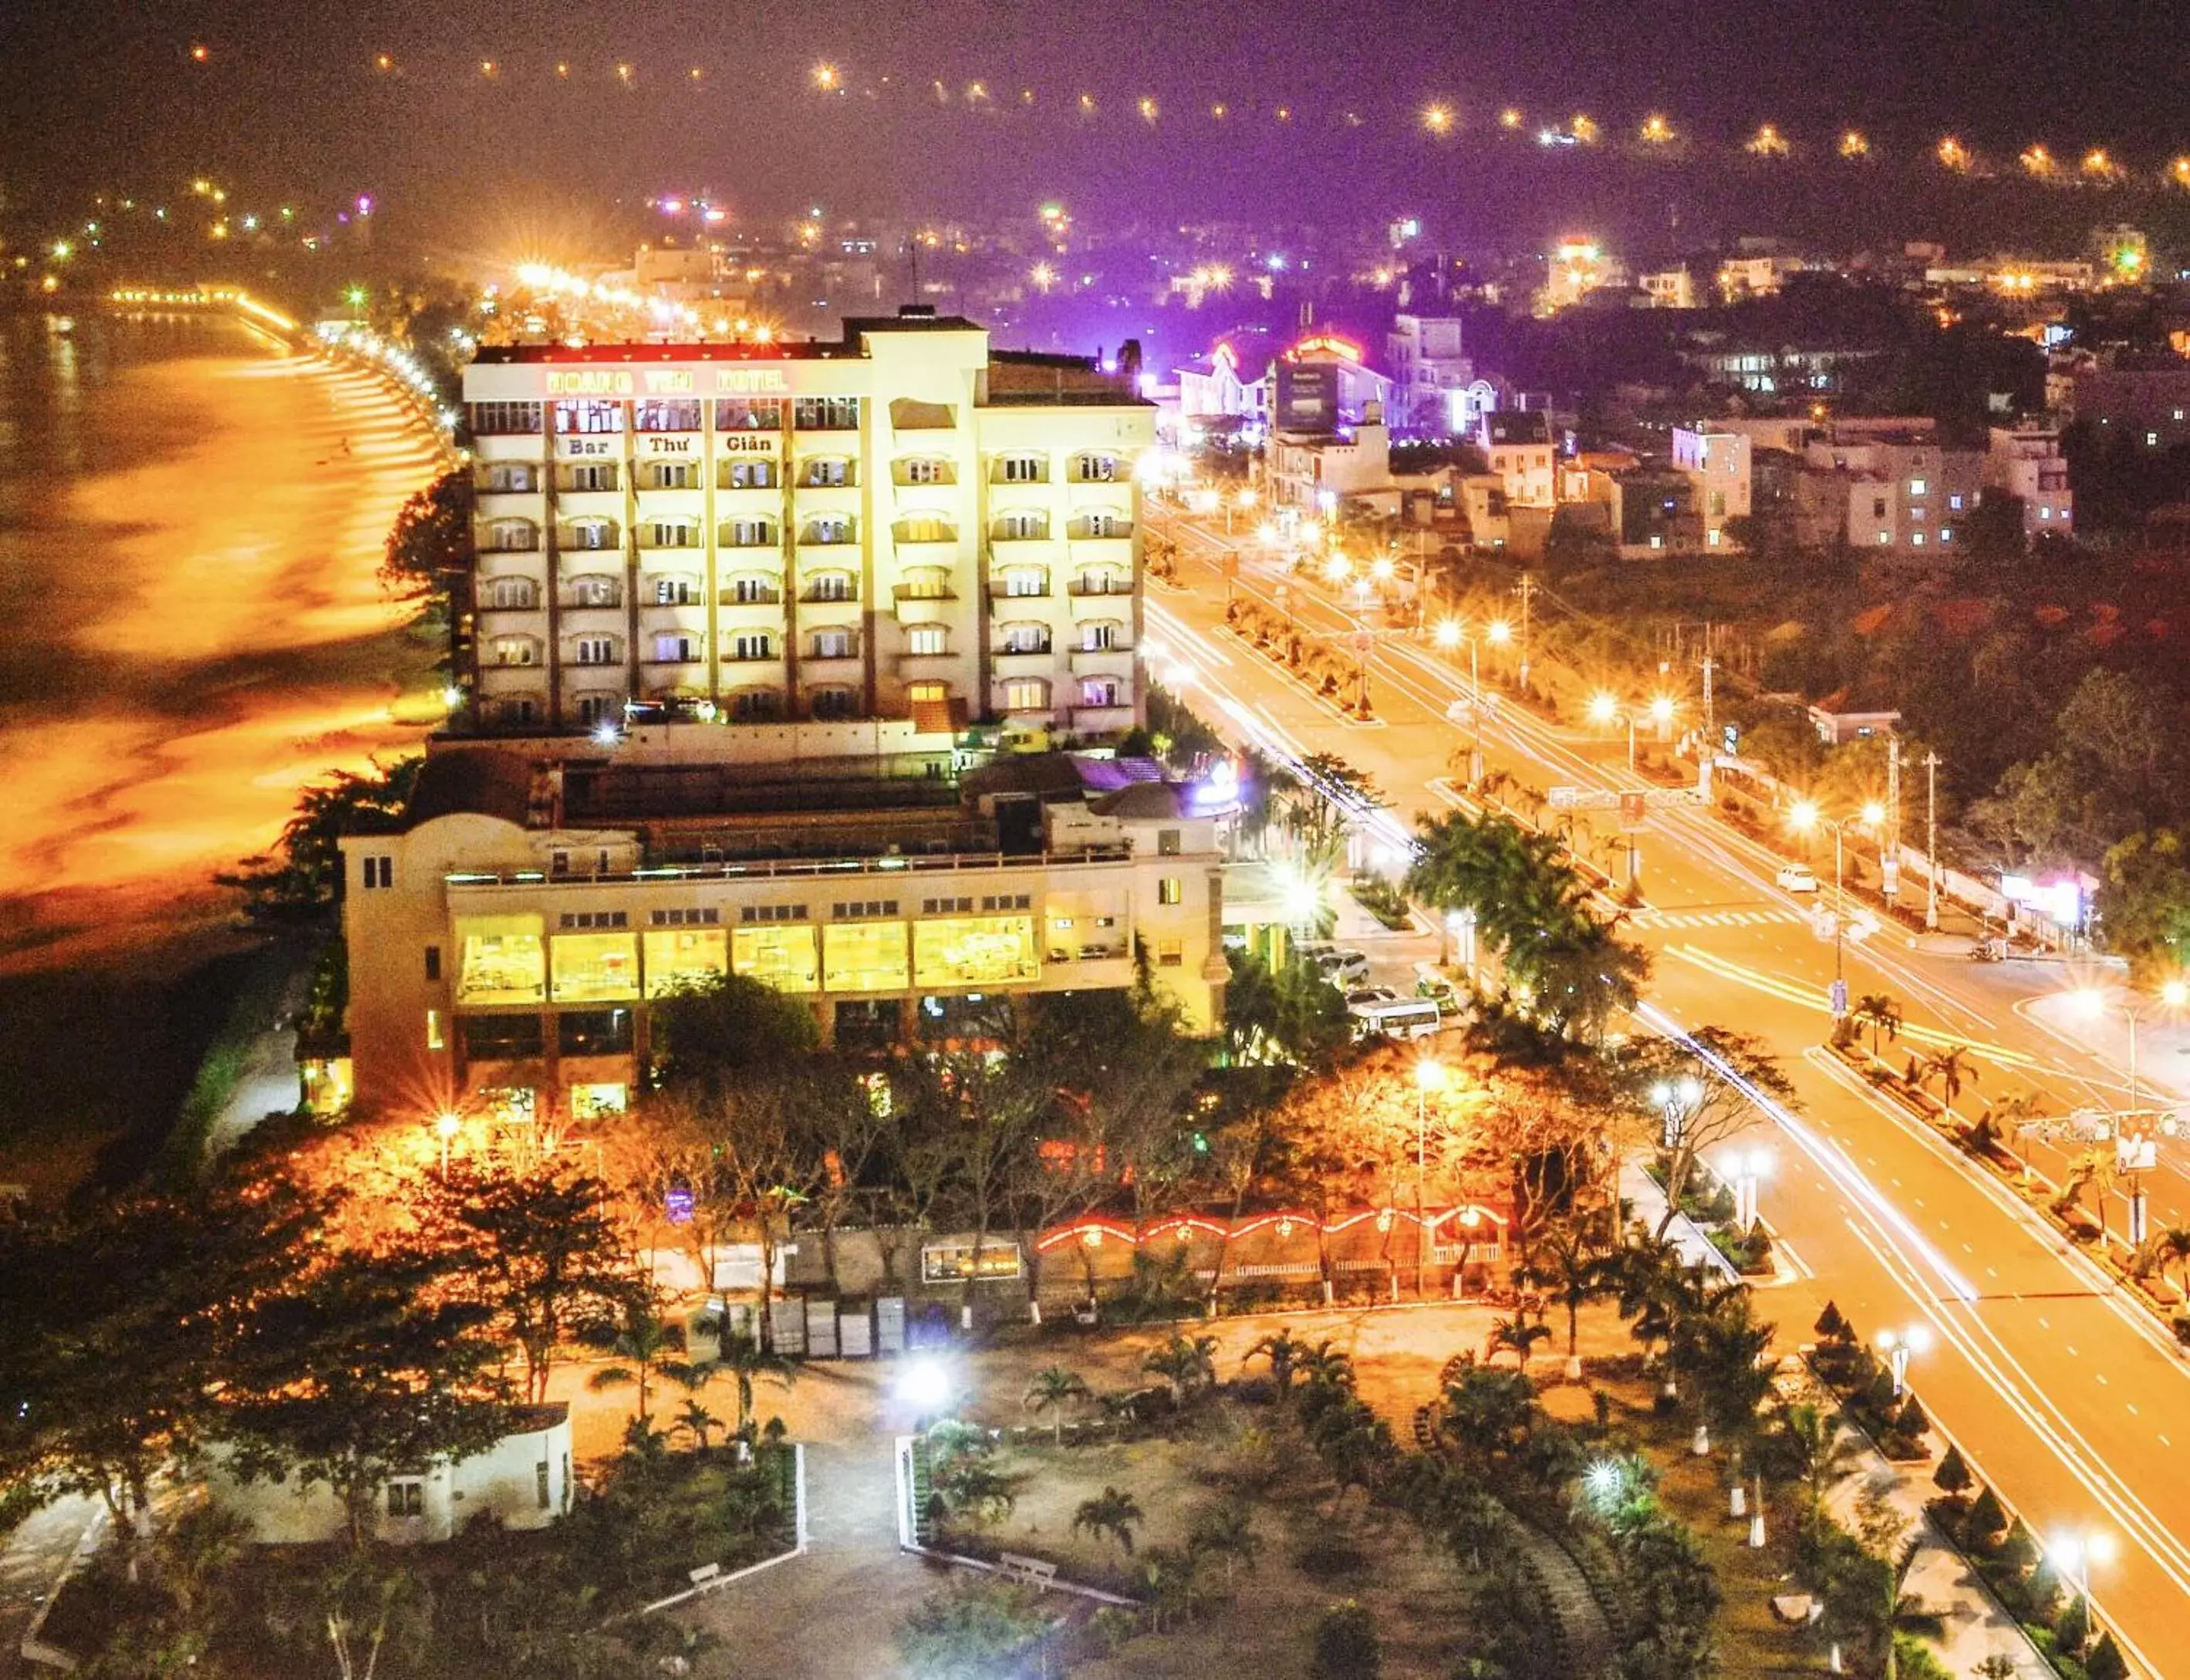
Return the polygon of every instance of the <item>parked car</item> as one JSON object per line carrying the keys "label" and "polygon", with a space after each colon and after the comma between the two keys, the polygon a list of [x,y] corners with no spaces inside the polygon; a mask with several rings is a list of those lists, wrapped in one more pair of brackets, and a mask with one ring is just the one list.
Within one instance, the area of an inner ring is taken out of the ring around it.
{"label": "parked car", "polygon": [[1370,961],[1364,953],[1353,949],[1337,949],[1319,954],[1313,960],[1319,970],[1325,979],[1343,988],[1359,985],[1368,979]]}
{"label": "parked car", "polygon": [[1808,866],[1790,864],[1779,868],[1775,877],[1776,884],[1784,891],[1799,894],[1817,893],[1819,889],[1818,879]]}
{"label": "parked car", "polygon": [[1416,990],[1417,996],[1427,999],[1435,1003],[1441,1015],[1455,1015],[1463,1013],[1466,1007],[1465,1001],[1451,980],[1430,964],[1417,965]]}

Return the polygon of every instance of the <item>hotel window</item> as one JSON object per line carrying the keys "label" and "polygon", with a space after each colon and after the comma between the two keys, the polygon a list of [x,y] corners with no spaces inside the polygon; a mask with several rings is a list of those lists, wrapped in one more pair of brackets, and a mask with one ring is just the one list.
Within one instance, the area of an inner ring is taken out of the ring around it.
{"label": "hotel window", "polygon": [[928,680],[912,683],[907,687],[908,701],[913,703],[942,704],[950,699],[949,684],[939,680]]}
{"label": "hotel window", "polygon": [[803,922],[808,919],[808,906],[804,904],[768,904],[764,905],[741,906],[740,912],[740,923],[781,923]]}
{"label": "hotel window", "polygon": [[950,575],[947,570],[932,567],[910,569],[905,575],[905,582],[895,592],[901,599],[940,599],[951,598]]}
{"label": "hotel window", "polygon": [[1158,901],[1160,905],[1175,906],[1183,904],[1183,878],[1176,877],[1161,877],[1158,882]]}
{"label": "hotel window", "polygon": [[536,605],[536,587],[532,580],[520,577],[497,577],[489,581],[486,604],[490,609],[507,610],[531,609]]}
{"label": "hotel window", "polygon": [[757,547],[771,545],[774,540],[773,527],[768,520],[753,519],[729,520],[724,526],[724,541],[729,546]]}
{"label": "hotel window", "polygon": [[500,667],[529,667],[538,662],[539,644],[533,638],[521,636],[496,637],[492,644],[493,664]]}
{"label": "hotel window", "polygon": [[735,973],[762,981],[784,991],[809,993],[818,990],[820,983],[818,932],[812,925],[740,927],[730,931],[730,961]]}
{"label": "hotel window", "polygon": [[613,521],[596,519],[574,521],[570,527],[570,547],[578,549],[603,550],[616,547],[616,528]]}
{"label": "hotel window", "polygon": [[823,979],[826,990],[834,992],[902,990],[907,986],[910,959],[908,928],[902,921],[831,923],[823,928]]}
{"label": "hotel window", "polygon": [[1177,968],[1183,966],[1183,941],[1174,938],[1160,940],[1157,946],[1157,966],[1160,968]]}
{"label": "hotel window", "polygon": [[908,514],[898,522],[897,540],[902,542],[939,542],[956,540],[956,530],[948,519],[938,514],[925,512]]}
{"label": "hotel window", "polygon": [[1926,533],[1921,531],[1917,531],[1910,533],[1909,540],[1912,547],[1924,547],[1926,541]]}
{"label": "hotel window", "polygon": [[622,709],[621,697],[612,694],[590,693],[576,696],[576,715],[582,724],[590,727],[613,721]]}
{"label": "hotel window", "polygon": [[1000,651],[1005,655],[1037,655],[1048,653],[1052,649],[1051,632],[1048,627],[1038,623],[1019,622],[1003,626]]}
{"label": "hotel window", "polygon": [[774,720],[783,716],[784,697],[780,690],[764,688],[752,688],[737,691],[729,697],[732,719],[742,723]]}
{"label": "hotel window", "polygon": [[702,658],[702,639],[697,635],[682,633],[666,633],[655,636],[653,646],[653,662],[678,664],[695,662]]}
{"label": "hotel window", "polygon": [[678,519],[656,519],[641,525],[644,544],[649,548],[689,548],[698,546],[697,527],[691,521]]}
{"label": "hotel window", "polygon": [[559,928],[565,930],[580,930],[620,928],[628,926],[628,912],[622,911],[562,912],[559,917]]}
{"label": "hotel window", "polygon": [[1113,482],[1118,476],[1118,461],[1115,456],[1097,453],[1086,453],[1076,457],[1074,463],[1074,474],[1076,480],[1084,482]]}
{"label": "hotel window", "polygon": [[650,911],[650,921],[655,927],[695,927],[719,925],[720,910],[715,907],[658,909]]}
{"label": "hotel window", "polygon": [[1043,597],[1048,594],[1048,574],[1046,569],[1033,567],[1015,567],[1003,572],[1004,594],[1008,597],[1021,598]]}
{"label": "hotel window", "polygon": [[2147,431],[2145,435],[2145,441],[2147,447],[2157,447],[2159,441],[2159,434],[2155,431]]}
{"label": "hotel window", "polygon": [[538,548],[538,531],[530,520],[518,519],[506,519],[494,521],[489,527],[487,548],[493,552],[530,552]]}
{"label": "hotel window", "polygon": [[772,638],[764,633],[744,633],[732,637],[729,657],[735,661],[766,661],[774,657]]}
{"label": "hotel window", "polygon": [[849,480],[848,463],[842,457],[818,457],[806,461],[803,465],[800,483],[806,487],[842,487]]}
{"label": "hotel window", "polygon": [[1080,572],[1075,586],[1075,592],[1084,597],[1128,593],[1128,586],[1124,574],[1114,569],[1097,566]]}
{"label": "hotel window", "polygon": [[1030,711],[1048,709],[1050,703],[1050,685],[1046,680],[1034,678],[1013,678],[1003,684],[1004,707],[1007,711]]}
{"label": "hotel window", "polygon": [[910,627],[906,635],[908,654],[916,656],[939,656],[947,653],[947,628],[940,625],[922,625]]}
{"label": "hotel window", "polygon": [[772,576],[763,575],[744,575],[734,579],[729,596],[734,604],[773,604],[778,598],[777,580]]}
{"label": "hotel window", "polygon": [[629,1054],[633,1047],[633,1012],[627,1008],[562,1012],[557,1017],[559,1054],[566,1057]]}
{"label": "hotel window", "polygon": [[426,1013],[426,1044],[429,1051],[441,1051],[446,1048],[442,1013],[439,1009],[428,1009]]}
{"label": "hotel window", "polygon": [[1182,831],[1176,828],[1159,829],[1157,851],[1159,856],[1176,856],[1182,854]]}
{"label": "hotel window", "polygon": [[847,515],[825,515],[809,521],[804,540],[807,543],[825,545],[846,543],[851,540],[851,520]]}
{"label": "hotel window", "polygon": [[1111,650],[1116,646],[1123,627],[1121,623],[1113,621],[1092,621],[1082,625],[1080,644],[1081,650],[1090,652]]}
{"label": "hotel window", "polygon": [[363,887],[367,889],[389,889],[393,883],[393,860],[391,856],[381,854],[366,856],[363,860]]}
{"label": "hotel window", "polygon": [[636,936],[627,932],[559,935],[550,941],[553,999],[558,1002],[633,998],[639,995]]}
{"label": "hotel window", "polygon": [[1950,511],[1962,511],[1965,504],[1965,498],[1962,493],[1951,493],[1948,499]]}
{"label": "hotel window", "polygon": [[581,637],[576,639],[575,646],[576,662],[580,665],[600,666],[617,663],[615,639],[607,637]]}
{"label": "hotel window", "polygon": [[860,400],[853,397],[804,397],[794,400],[793,426],[801,430],[855,430],[860,425]]}
{"label": "hotel window", "polygon": [[1082,679],[1080,688],[1080,706],[1089,708],[1109,708],[1120,705],[1121,685],[1117,678],[1105,677]]}
{"label": "hotel window", "polygon": [[696,432],[701,429],[701,404],[695,400],[646,399],[634,403],[634,430],[657,433]]}
{"label": "hotel window", "polygon": [[1125,536],[1127,533],[1126,522],[1122,515],[1112,510],[1094,510],[1083,514],[1081,535],[1088,538],[1108,538]]}
{"label": "hotel window", "polygon": [[652,998],[722,976],[728,972],[728,941],[721,929],[689,929],[672,932],[648,932],[644,937],[646,996]]}
{"label": "hotel window", "polygon": [[945,482],[945,463],[930,457],[914,457],[903,463],[904,482],[915,485],[933,485]]}
{"label": "hotel window", "polygon": [[725,463],[723,480],[724,487],[734,489],[769,488],[776,485],[775,463],[772,458],[738,458]]}
{"label": "hotel window", "polygon": [[853,690],[839,685],[815,688],[810,691],[808,700],[810,713],[814,719],[826,721],[853,718],[859,715],[859,697]]}
{"label": "hotel window", "polygon": [[1041,455],[1023,453],[1004,456],[999,462],[998,477],[1007,483],[1039,483],[1047,480],[1046,461]]}
{"label": "hotel window", "polygon": [[462,955],[457,994],[457,1002],[473,1004],[524,1003],[544,1001],[546,988],[545,945],[539,916],[458,917],[457,929]]}
{"label": "hotel window", "polygon": [[1927,494],[1928,490],[1927,480],[1921,477],[1912,477],[1909,481],[1909,493],[1913,497],[1922,497]]}
{"label": "hotel window", "polygon": [[575,464],[568,468],[568,489],[574,492],[610,491],[617,489],[617,470],[615,464],[588,461]]}
{"label": "hotel window", "polygon": [[554,406],[555,429],[560,435],[619,434],[623,430],[624,405],[614,400],[586,400],[559,402]]}
{"label": "hotel window", "polygon": [[[570,1087],[570,1102],[573,1119],[582,1121],[624,1114],[628,1107],[628,1087],[622,1082],[607,1083],[579,1083]],[[548,1466],[543,1461],[536,1466],[536,1483],[542,1509],[548,1507]]]}
{"label": "hotel window", "polygon": [[895,917],[899,911],[899,902],[894,900],[838,901],[831,905],[832,920],[854,920],[865,917]]}
{"label": "hotel window", "polygon": [[715,405],[715,428],[718,433],[780,429],[782,402],[776,399],[731,398],[718,400]]}
{"label": "hotel window", "polygon": [[913,926],[914,984],[924,987],[984,985],[1035,979],[1040,976],[1033,917],[1030,915],[986,917],[956,917],[918,922]]}
{"label": "hotel window", "polygon": [[542,428],[542,407],[539,402],[512,401],[491,401],[470,404],[472,429],[475,436],[538,434]]}
{"label": "hotel window", "polygon": [[413,1479],[389,1481],[386,1485],[387,1512],[389,1517],[398,1518],[417,1518],[424,1516],[423,1485],[422,1481]]}
{"label": "hotel window", "polygon": [[653,463],[650,475],[650,488],[665,490],[695,490],[701,488],[699,463],[690,461],[665,461]]}
{"label": "hotel window", "polygon": [[1039,511],[1023,510],[1003,514],[998,521],[998,536],[1007,540],[1041,539],[1047,536],[1047,515]]}
{"label": "hotel window", "polygon": [[674,606],[691,606],[703,604],[704,599],[698,578],[686,576],[658,576],[655,581],[655,599],[656,605]]}
{"label": "hotel window", "polygon": [[484,487],[489,493],[528,493],[537,489],[537,470],[532,464],[525,463],[493,463],[487,467]]}
{"label": "hotel window", "polygon": [[933,898],[922,900],[922,913],[928,916],[951,915],[970,912],[973,909],[974,900],[970,895],[962,897]]}
{"label": "hotel window", "polygon": [[853,599],[854,593],[853,575],[848,571],[832,570],[813,574],[809,576],[806,599],[811,602],[845,602]]}
{"label": "hotel window", "polygon": [[813,634],[810,656],[818,660],[847,659],[855,656],[856,650],[854,633],[848,628],[832,627],[818,631]]}

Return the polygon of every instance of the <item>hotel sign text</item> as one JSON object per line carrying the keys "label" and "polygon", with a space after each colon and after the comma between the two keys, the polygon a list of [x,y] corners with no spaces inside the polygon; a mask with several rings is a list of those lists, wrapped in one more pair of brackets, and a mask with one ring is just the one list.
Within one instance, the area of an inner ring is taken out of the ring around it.
{"label": "hotel sign text", "polygon": [[689,369],[553,368],[544,370],[544,394],[553,398],[624,398],[690,396],[704,393],[748,394],[783,393],[789,389],[784,369],[778,366],[735,366],[702,371]]}

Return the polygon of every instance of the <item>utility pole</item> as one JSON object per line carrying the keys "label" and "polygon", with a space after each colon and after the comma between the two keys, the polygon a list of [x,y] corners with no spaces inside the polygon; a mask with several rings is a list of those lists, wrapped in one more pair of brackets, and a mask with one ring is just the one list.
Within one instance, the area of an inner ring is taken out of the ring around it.
{"label": "utility pole", "polygon": [[1516,588],[1521,604],[1521,626],[1518,667],[1519,685],[1524,697],[1529,690],[1529,653],[1531,602],[1537,587],[1532,575],[1523,570]]}
{"label": "utility pole", "polygon": [[1926,924],[1927,930],[1936,931],[1938,925],[1938,865],[1936,835],[1936,770],[1940,760],[1935,752],[1927,751],[1924,763],[1927,772],[1926,862],[1927,891]]}
{"label": "utility pole", "polygon": [[1707,621],[1705,629],[1704,653],[1701,662],[1702,684],[1701,691],[1705,752],[1716,752],[1713,677],[1715,666],[1710,627]]}

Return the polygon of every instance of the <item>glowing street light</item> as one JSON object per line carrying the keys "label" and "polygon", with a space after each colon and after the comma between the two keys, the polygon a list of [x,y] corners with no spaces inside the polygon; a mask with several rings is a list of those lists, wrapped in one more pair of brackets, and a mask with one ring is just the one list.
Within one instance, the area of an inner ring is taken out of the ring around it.
{"label": "glowing street light", "polygon": [[825,62],[816,65],[810,74],[815,88],[826,92],[837,90],[841,85],[841,75],[837,66],[831,63]]}
{"label": "glowing street light", "polygon": [[[2142,1018],[2155,1009],[2174,1014],[2190,1003],[2190,982],[2177,975],[2163,982],[2155,997],[2141,998],[2133,993],[2117,1005],[2102,988],[2088,987],[2070,995],[2074,1007],[2086,1019],[2096,1023],[2112,1009],[2118,1010],[2128,1024],[2128,1101],[2126,1115],[2133,1122],[2139,1112],[2138,1039]],[[2110,1118],[2109,1132],[2115,1142],[2118,1166],[2128,1161],[2132,1188],[2129,1197],[2131,1246],[2142,1246],[2147,1234],[2147,1197],[2134,1161],[2145,1142],[2141,1131],[2125,1141],[2120,1118]]]}
{"label": "glowing street light", "polygon": [[2087,1638],[2098,1632],[2090,1588],[2091,1565],[2095,1562],[2102,1565],[2110,1562],[2116,1553],[2113,1536],[2100,1530],[2064,1532],[2048,1537],[2045,1548],[2046,1556],[2056,1564],[2061,1574],[2074,1586],[2085,1609]]}
{"label": "glowing street light", "polygon": [[1910,1356],[1928,1350],[1932,1338],[1929,1328],[1922,1324],[1912,1324],[1901,1331],[1888,1329],[1879,1332],[1878,1342],[1887,1351],[1892,1377],[1893,1399],[1899,1399],[1908,1392],[1907,1374]]}
{"label": "glowing street light", "polygon": [[460,1132],[462,1121],[459,1115],[451,1110],[444,1110],[435,1118],[434,1129],[439,1139],[441,1180],[445,1183],[450,1172],[451,1144]]}
{"label": "glowing street light", "polygon": [[1853,161],[1864,159],[1869,155],[1870,146],[1867,138],[1860,130],[1849,129],[1843,133],[1838,144],[1839,155],[1844,159]]}
{"label": "glowing street light", "polygon": [[1656,145],[1668,144],[1676,138],[1676,133],[1669,120],[1661,114],[1653,113],[1645,119],[1639,129],[1639,137],[1645,144]]}
{"label": "glowing street light", "polygon": [[1424,111],[1422,119],[1424,128],[1433,134],[1442,136],[1450,133],[1454,124],[1454,116],[1450,107],[1442,104],[1433,104]]}
{"label": "glowing street light", "polygon": [[1664,1148],[1670,1152],[1679,1148],[1688,1119],[1700,1104],[1705,1091],[1699,1080],[1689,1074],[1675,1080],[1657,1081],[1651,1089],[1651,1098],[1665,1115],[1661,1136]]}
{"label": "glowing street light", "polygon": [[1462,631],[1459,621],[1450,619],[1442,620],[1434,628],[1434,639],[1436,645],[1442,649],[1450,650],[1459,646],[1462,639]]}
{"label": "glowing street light", "polygon": [[1736,1198],[1735,1224],[1744,1234],[1754,1229],[1758,1223],[1758,1188],[1762,1178],[1769,1174],[1773,1163],[1770,1153],[1762,1149],[1734,1151],[1714,1164],[1718,1174],[1733,1185]]}

